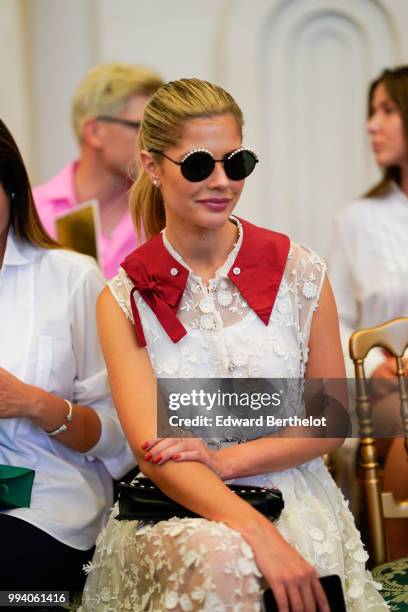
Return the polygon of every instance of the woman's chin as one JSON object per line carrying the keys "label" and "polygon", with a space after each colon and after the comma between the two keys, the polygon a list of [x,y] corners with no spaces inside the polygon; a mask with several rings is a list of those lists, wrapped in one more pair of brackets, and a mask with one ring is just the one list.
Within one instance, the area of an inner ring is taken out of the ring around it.
{"label": "woman's chin", "polygon": [[217,229],[223,226],[227,223],[232,212],[231,207],[228,207],[223,210],[217,211],[212,211],[208,210],[204,211],[200,211],[200,213],[197,217],[197,224],[204,228],[209,229]]}

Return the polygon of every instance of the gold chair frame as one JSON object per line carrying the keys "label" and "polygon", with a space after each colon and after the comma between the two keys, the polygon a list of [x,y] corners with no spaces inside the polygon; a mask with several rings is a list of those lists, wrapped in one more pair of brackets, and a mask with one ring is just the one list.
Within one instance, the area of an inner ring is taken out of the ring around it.
{"label": "gold chair frame", "polygon": [[408,317],[394,319],[378,326],[356,331],[350,336],[349,347],[350,355],[354,362],[356,381],[356,406],[360,432],[359,459],[362,477],[363,492],[368,511],[368,520],[369,536],[374,564],[379,565],[389,560],[386,541],[384,523],[384,518],[408,518],[408,501],[396,501],[392,493],[381,491],[380,475],[372,423],[372,409],[368,392],[364,365],[364,361],[369,351],[375,347],[385,348],[396,359],[398,388],[400,399],[400,409],[405,439],[405,447],[408,454],[408,395],[402,358],[408,346]]}

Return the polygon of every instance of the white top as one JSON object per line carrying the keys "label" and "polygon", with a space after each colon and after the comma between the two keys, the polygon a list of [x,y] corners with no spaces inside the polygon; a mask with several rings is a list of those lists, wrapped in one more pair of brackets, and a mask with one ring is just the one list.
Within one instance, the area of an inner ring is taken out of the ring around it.
{"label": "white top", "polygon": [[[164,231],[163,236],[164,244],[174,258],[190,271],[177,316],[188,332],[177,344],[169,338],[156,316],[136,290],[134,296],[143,327],[149,355],[156,377],[207,378],[236,377],[253,378],[274,377],[303,377],[307,359],[309,334],[312,317],[324,277],[326,266],[320,257],[305,247],[292,244],[285,270],[268,326],[266,326],[248,304],[228,275],[242,243],[242,226],[236,218],[240,235],[236,244],[224,263],[217,271],[207,287],[199,276],[194,273],[170,244]],[[123,269],[108,283],[114,296],[129,319],[133,322],[129,295],[133,284]]]}
{"label": "white top", "polygon": [[[353,331],[360,328],[375,326],[393,318],[408,315],[408,259],[407,255],[408,243],[408,198],[396,184],[392,184],[389,194],[381,198],[363,198],[354,202],[338,214],[336,218],[333,238],[331,244],[331,254],[328,261],[330,276],[337,304],[341,326],[342,340],[348,377],[354,377],[354,368],[348,352],[348,339]],[[372,349],[366,362],[366,374],[370,375],[373,371],[384,359],[381,349]]]}
{"label": "white top", "polygon": [[105,367],[98,341],[95,319],[95,305],[96,299],[105,282],[93,259],[73,252],[58,249],[46,250],[18,241],[10,229],[0,280],[0,366],[28,384],[33,384],[72,402],[92,406],[98,414],[102,427],[101,439],[86,455],[75,451],[48,435],[26,418],[0,419],[0,463],[30,468],[36,470],[30,508],[7,510],[8,514],[18,517],[40,528],[62,542],[82,551],[91,547],[105,522],[112,500],[112,476],[118,478],[134,465],[134,459],[126,443],[111,400]]}

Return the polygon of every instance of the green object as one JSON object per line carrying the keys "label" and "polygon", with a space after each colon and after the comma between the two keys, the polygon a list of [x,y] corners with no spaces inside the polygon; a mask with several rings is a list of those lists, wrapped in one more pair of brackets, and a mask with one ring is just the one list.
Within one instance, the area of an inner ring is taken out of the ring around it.
{"label": "green object", "polygon": [[0,465],[0,509],[5,509],[25,507],[30,507],[31,495],[35,471],[31,469],[6,465]]}
{"label": "green object", "polygon": [[390,606],[390,610],[397,612],[407,612],[408,608],[408,557],[397,560],[378,566],[372,570],[372,574],[375,580],[381,583],[382,587],[381,594]]}

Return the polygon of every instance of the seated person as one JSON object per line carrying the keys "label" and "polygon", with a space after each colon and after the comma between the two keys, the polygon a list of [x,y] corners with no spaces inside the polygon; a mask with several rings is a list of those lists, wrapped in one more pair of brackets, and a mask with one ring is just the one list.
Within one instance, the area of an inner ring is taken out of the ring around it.
{"label": "seated person", "polygon": [[[337,573],[341,578],[349,611],[378,611],[388,609],[364,565],[367,558],[347,505],[324,464],[322,455],[342,445],[342,438],[262,437],[262,428],[253,428],[249,440],[242,431],[221,435],[213,443],[194,438],[157,438],[157,380],[161,378],[344,378],[344,369],[335,304],[322,259],[310,250],[290,242],[289,237],[255,226],[233,215],[248,176],[256,166],[257,156],[242,144],[243,115],[235,100],[221,87],[196,79],[184,79],[164,84],[146,105],[140,135],[140,154],[144,169],[131,191],[130,202],[137,228],[142,222],[149,240],[126,258],[121,270],[99,297],[97,312],[101,339],[119,415],[141,469],[163,492],[203,518],[174,518],[156,523],[116,520],[116,508],[99,540],[83,594],[82,611],[107,612],[112,609],[193,611],[261,610],[264,584],[271,586],[281,612],[293,610],[329,612],[318,576]],[[225,482],[282,489],[285,507],[276,525],[225,486]]]}
{"label": "seated person", "polygon": [[135,464],[121,429],[110,396],[106,371],[98,341],[95,320],[95,301],[105,281],[92,258],[62,249],[47,235],[38,218],[26,170],[17,146],[4,123],[0,122],[0,465],[35,469],[30,507],[10,508],[3,503],[0,490],[0,580],[3,589],[36,590],[72,590],[83,585],[82,565],[91,559],[96,538],[104,524],[112,501],[112,477],[118,478]]}
{"label": "seated person", "polygon": [[[353,202],[336,216],[329,266],[339,314],[348,377],[354,377],[354,368],[348,354],[348,339],[354,330],[378,325],[394,318],[408,317],[408,259],[406,255],[406,229],[408,225],[408,65],[385,69],[371,84],[368,91],[368,115],[367,125],[373,153],[383,175],[379,183],[371,187],[366,195]],[[399,399],[396,393],[396,360],[379,348],[371,350],[365,362],[365,373],[372,378],[373,397],[373,417],[378,438],[377,445],[380,461],[385,463],[384,486],[400,500],[408,498],[408,466],[402,441],[391,437],[403,434]],[[387,520],[391,558],[406,556],[408,552],[408,531],[402,521]],[[405,357],[403,364],[408,376],[408,361]]]}
{"label": "seated person", "polygon": [[72,104],[72,124],[80,149],[79,159],[67,165],[52,179],[34,189],[33,195],[43,225],[51,236],[56,237],[55,217],[70,210],[80,203],[94,199],[98,199],[101,219],[101,234],[99,238],[102,270],[108,279],[114,275],[124,257],[136,247],[136,239],[128,208],[128,193],[131,183],[129,176],[129,166],[134,157],[136,139],[144,107],[148,99],[162,83],[160,76],[151,70],[125,63],[100,64],[87,73],[75,93]]}

